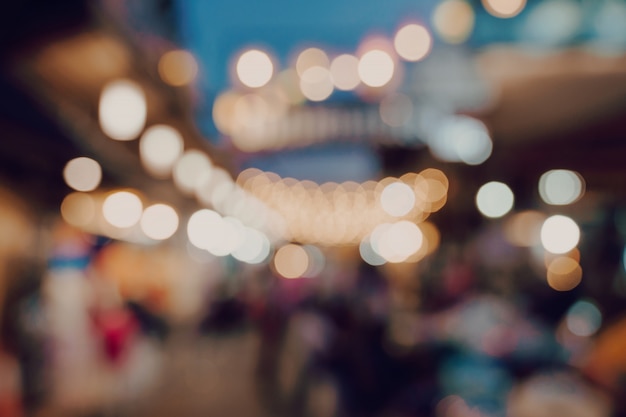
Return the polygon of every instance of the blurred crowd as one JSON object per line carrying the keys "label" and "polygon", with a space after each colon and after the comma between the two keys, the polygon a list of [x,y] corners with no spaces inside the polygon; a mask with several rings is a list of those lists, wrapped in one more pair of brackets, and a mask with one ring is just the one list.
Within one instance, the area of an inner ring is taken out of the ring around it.
{"label": "blurred crowd", "polygon": [[[255,389],[247,394],[229,393],[237,401],[259,400],[258,415],[311,416],[544,416],[618,416],[623,415],[624,325],[617,314],[596,338],[599,323],[574,294],[544,291],[547,287],[532,269],[509,262],[507,269],[488,268],[478,262],[476,242],[444,244],[435,255],[418,263],[388,264],[376,268],[361,261],[356,248],[336,248],[326,253],[326,269],[316,278],[285,279],[276,275],[270,266],[243,267],[208,264],[197,270],[196,307],[187,310],[193,299],[183,296],[179,308],[165,284],[137,286],[136,282],[110,279],[114,251],[130,251],[114,241],[99,239],[63,226],[55,228],[53,252],[44,264],[22,259],[7,267],[11,285],[6,288],[2,310],[2,334],[0,415],[8,417],[48,415],[102,416],[115,409],[118,415],[140,415],[137,403],[155,401],[155,390],[165,377],[163,369],[173,339],[184,337],[191,344],[214,344],[226,338],[240,344],[251,334],[256,340],[248,352],[255,364],[250,377]],[[142,266],[127,264],[120,268],[135,277]],[[175,384],[180,383],[186,375],[174,374]]]}

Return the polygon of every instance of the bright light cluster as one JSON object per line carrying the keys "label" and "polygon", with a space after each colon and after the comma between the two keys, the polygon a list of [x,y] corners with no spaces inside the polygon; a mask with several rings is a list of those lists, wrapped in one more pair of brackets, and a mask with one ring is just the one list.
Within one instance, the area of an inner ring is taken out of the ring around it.
{"label": "bright light cluster", "polygon": [[[397,55],[407,61],[418,61],[426,57],[430,51],[432,43],[431,35],[426,27],[413,23],[401,27],[396,34],[391,48],[380,47],[378,43],[367,44],[370,40],[364,41],[358,54],[342,53],[331,58],[324,50],[316,47],[307,48],[299,52],[294,62],[295,84],[298,89],[297,93],[290,91],[286,92],[287,96],[299,95],[313,102],[327,100],[335,90],[352,91],[359,87],[380,89],[389,85],[397,73]],[[239,84],[247,88],[258,89],[268,86],[280,86],[286,89],[292,89],[293,82],[285,82],[290,69],[279,73],[275,68],[273,60],[267,52],[257,49],[247,49],[240,53],[235,62],[233,76]],[[301,100],[292,100],[292,104],[300,104]],[[218,126],[221,122],[215,121]]]}
{"label": "bright light cluster", "polygon": [[317,184],[310,181],[300,181],[289,178],[284,179],[275,174],[261,171],[257,169],[249,169],[242,172],[237,179],[238,186],[257,199],[284,220],[284,239],[304,243],[331,245],[358,244],[380,224],[393,221],[408,220],[417,223],[424,221],[430,214],[441,209],[447,200],[448,180],[441,171],[434,169],[427,169],[419,173],[409,173],[399,178],[386,178],[378,182],[370,181],[361,184],[354,182]]}
{"label": "bright light cluster", "polygon": [[266,260],[270,253],[270,243],[268,238],[262,233],[254,229],[247,227],[238,219],[231,217],[223,217],[215,211],[208,209],[202,209],[192,214],[187,223],[187,234],[190,242],[196,247],[207,251],[214,256],[220,257],[232,255],[240,261],[252,264],[260,263]]}
{"label": "bright light cluster", "polygon": [[148,242],[150,240],[156,241],[168,239],[178,231],[179,216],[175,209],[167,204],[157,203],[144,208],[144,199],[137,190],[115,190],[110,192],[94,192],[90,193],[76,192],[68,194],[64,199],[61,205],[61,215],[67,223],[91,233],[129,240]]}
{"label": "bright light cluster", "polygon": [[[398,58],[410,62],[415,62],[425,59],[431,51],[433,44],[433,38],[427,26],[421,23],[411,22],[399,28],[391,39],[380,38],[374,42],[369,38],[362,41],[356,54],[344,53],[330,58],[327,52],[318,47],[309,47],[300,51],[293,62],[300,93],[309,101],[322,101],[330,97],[335,89],[346,91],[354,90],[360,86],[364,89],[380,89],[389,85],[398,75]],[[466,0],[445,0],[436,7],[432,16],[432,26],[439,37],[446,42],[455,44],[465,42],[473,32],[475,16],[472,6]],[[268,52],[255,48],[242,50],[234,62],[232,76],[239,84],[247,88],[258,89],[275,81],[278,73],[273,59]],[[525,4],[525,0],[483,0],[484,5],[490,13],[503,17],[511,17],[521,11]],[[170,55],[177,53],[183,57],[184,51],[171,51]],[[161,59],[166,62],[167,55]],[[198,69],[189,64],[194,71]]]}
{"label": "bright light cluster", "polygon": [[417,262],[433,252],[439,247],[440,235],[435,225],[429,222],[416,223],[406,220],[402,220],[391,223],[381,223],[367,236],[362,239],[359,245],[360,254],[363,260],[372,266],[379,266],[388,263]]}

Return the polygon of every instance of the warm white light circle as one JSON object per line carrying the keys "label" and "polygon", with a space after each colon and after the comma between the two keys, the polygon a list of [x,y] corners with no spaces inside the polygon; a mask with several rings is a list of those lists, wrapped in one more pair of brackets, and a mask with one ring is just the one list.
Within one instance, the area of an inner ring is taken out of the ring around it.
{"label": "warm white light circle", "polygon": [[208,205],[212,205],[221,211],[219,207],[229,195],[236,191],[236,187],[230,174],[222,168],[217,167],[205,171],[200,174],[195,184],[195,194],[197,199],[201,202]]}
{"label": "warm white light circle", "polygon": [[279,248],[274,257],[274,265],[277,272],[283,277],[292,279],[301,277],[305,274],[309,267],[310,261],[308,253],[301,245],[289,244]]}
{"label": "warm white light circle", "polygon": [[208,156],[203,152],[196,150],[189,150],[183,154],[183,156],[179,158],[174,167],[173,174],[174,181],[181,191],[188,193],[194,192],[200,180],[207,171],[211,170],[212,164]]}
{"label": "warm white light circle", "polygon": [[390,263],[398,263],[404,261],[419,250],[423,243],[423,233],[416,224],[409,221],[404,220],[392,224],[388,226],[384,226],[383,231],[378,235],[375,249],[377,253]]}
{"label": "warm white light circle", "polygon": [[301,78],[305,72],[309,69],[316,66],[322,67],[328,69],[329,65],[329,59],[326,53],[322,50],[318,48],[308,48],[301,52],[298,56],[296,63],[296,71]]}
{"label": "warm white light circle", "polygon": [[320,66],[314,66],[305,70],[302,75],[300,81],[300,88],[303,95],[308,99],[312,101],[322,101],[328,98],[332,93],[334,89],[333,81],[329,70]]}
{"label": "warm white light circle", "polygon": [[201,209],[192,214],[187,223],[187,234],[190,242],[198,248],[208,250],[215,240],[213,235],[216,223],[217,225],[222,221],[222,217],[215,211],[207,209]]}
{"label": "warm white light circle", "polygon": [[269,242],[266,236],[257,230],[250,228],[246,228],[242,244],[232,252],[232,256],[236,259],[243,262],[254,264],[262,262],[269,254]]}
{"label": "warm white light circle", "polygon": [[576,222],[567,216],[559,215],[554,215],[545,220],[541,229],[541,242],[544,249],[552,253],[559,254],[563,254],[568,252],[575,248],[579,242],[580,238],[580,230]]}
{"label": "warm white light circle", "polygon": [[444,0],[436,7],[433,17],[433,26],[439,36],[446,42],[456,44],[464,42],[468,39],[474,27],[475,21],[475,15],[471,5],[466,0]]}
{"label": "warm white light circle", "polygon": [[219,224],[219,229],[215,229],[213,234],[215,238],[208,250],[216,256],[225,256],[235,251],[243,244],[246,237],[246,229],[242,222],[235,218],[231,217],[224,217]]}
{"label": "warm white light circle", "polygon": [[488,12],[494,16],[502,18],[510,18],[515,16],[519,14],[524,8],[526,4],[526,0],[482,0],[483,5]]}
{"label": "warm white light circle", "polygon": [[102,175],[101,165],[96,161],[90,158],[84,157],[79,157],[71,160],[65,165],[63,172],[63,176],[67,185],[77,191],[91,191],[97,188],[101,181]]}
{"label": "warm white light circle", "polygon": [[146,99],[143,91],[138,84],[129,80],[118,80],[110,83],[105,86],[100,96],[99,107],[99,120],[101,128],[105,134],[115,140],[126,141],[135,139],[140,133],[144,127],[147,114],[147,108]]}
{"label": "warm white light circle", "polygon": [[96,218],[96,203],[90,194],[79,192],[74,192],[67,195],[62,202],[61,207],[61,215],[66,222],[77,227],[86,227]]}
{"label": "warm white light circle", "polygon": [[409,24],[399,29],[394,38],[394,46],[399,56],[408,61],[416,62],[426,57],[430,51],[432,46],[432,38],[428,30],[423,26],[416,24]]}
{"label": "warm white light circle", "polygon": [[476,205],[480,212],[485,216],[491,218],[498,218],[504,216],[513,208],[514,200],[514,195],[510,188],[504,183],[494,181],[484,184],[479,190],[476,196]]}
{"label": "warm white light circle", "polygon": [[142,231],[150,238],[156,240],[165,240],[172,236],[178,228],[179,222],[179,218],[177,213],[171,206],[164,204],[155,204],[146,208],[143,213],[140,223]]}
{"label": "warm white light circle", "polygon": [[541,176],[539,183],[539,193],[543,201],[552,205],[566,205],[574,202],[580,198],[583,192],[583,182],[580,176],[576,173],[572,171],[559,169],[560,170],[552,170],[545,173]]}
{"label": "warm white light circle", "polygon": [[393,76],[395,66],[392,57],[385,51],[376,49],[366,52],[360,59],[358,65],[358,73],[362,82],[371,87],[381,87],[390,82]]}
{"label": "warm white light circle", "polygon": [[184,145],[182,135],[175,129],[166,125],[154,125],[146,130],[141,137],[139,146],[140,156],[142,162],[146,169],[156,175],[162,176],[169,175],[174,165],[182,154]]}
{"label": "warm white light circle", "polygon": [[385,212],[393,216],[398,217],[406,215],[414,208],[416,199],[412,187],[402,182],[395,182],[386,186],[383,190],[380,197],[381,206]]}
{"label": "warm white light circle", "polygon": [[237,75],[240,81],[246,86],[253,88],[261,87],[267,84],[272,78],[274,69],[273,64],[268,54],[259,50],[254,49],[244,52],[239,58],[236,65]]}
{"label": "warm white light circle", "polygon": [[330,66],[330,70],[335,87],[339,90],[348,91],[355,89],[360,83],[360,79],[358,71],[358,67],[359,61],[357,57],[347,54],[342,54],[333,59]]}
{"label": "warm white light circle", "polygon": [[133,226],[140,220],[143,209],[142,203],[138,196],[130,192],[125,191],[121,191],[110,194],[104,201],[102,208],[103,216],[108,223],[119,228],[125,228]]}

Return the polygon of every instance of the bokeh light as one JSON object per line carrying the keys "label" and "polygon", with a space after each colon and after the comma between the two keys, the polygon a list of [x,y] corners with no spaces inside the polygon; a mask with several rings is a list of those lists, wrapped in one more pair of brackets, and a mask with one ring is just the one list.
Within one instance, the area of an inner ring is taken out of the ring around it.
{"label": "bokeh light", "polygon": [[300,81],[300,88],[304,96],[311,101],[322,101],[328,98],[333,93],[334,86],[330,71],[326,68],[321,66],[313,66],[308,68],[302,73]]}
{"label": "bokeh light", "polygon": [[504,233],[507,240],[513,245],[523,247],[530,247],[540,244],[541,240],[541,228],[546,218],[546,216],[542,213],[533,210],[517,213],[509,218],[504,227]]}
{"label": "bokeh light", "polygon": [[274,66],[268,54],[262,51],[254,49],[251,49],[240,55],[237,61],[236,68],[237,75],[242,84],[248,87],[257,88],[264,86],[271,80],[274,72]]}
{"label": "bokeh light", "polygon": [[423,243],[423,236],[422,232],[416,224],[409,221],[404,220],[392,224],[384,223],[375,228],[370,237],[372,246],[376,253],[377,253],[387,261],[393,263],[398,263],[406,261],[412,255],[419,251]]}
{"label": "bokeh light", "polygon": [[276,78],[276,84],[285,95],[290,105],[298,105],[303,103],[305,99],[300,90],[299,85],[299,77],[295,69],[291,68],[287,68],[279,73]]}
{"label": "bokeh light", "polygon": [[129,80],[117,80],[107,84],[103,89],[100,96],[99,107],[99,120],[102,131],[108,136],[113,139],[123,141],[133,140],[138,137],[145,125],[147,114],[147,105],[145,95],[139,84]]}
{"label": "bokeh light", "polygon": [[189,150],[184,153],[175,164],[173,172],[173,178],[175,183],[179,188],[182,191],[189,194],[194,192],[201,178],[212,168],[212,164],[209,158],[204,152],[197,150]]}
{"label": "bokeh light", "polygon": [[359,249],[360,255],[363,260],[368,264],[374,266],[379,266],[385,264],[387,261],[374,250],[372,246],[369,238],[365,238],[360,242]]}
{"label": "bokeh light", "polygon": [[380,200],[381,205],[384,211],[392,216],[399,217],[406,215],[413,209],[416,200],[414,191],[410,186],[402,182],[393,182],[385,187],[381,193]]}
{"label": "bokeh light", "polygon": [[578,200],[584,194],[584,182],[581,175],[573,171],[560,169],[558,170],[552,170],[545,173],[541,176],[539,183],[539,193],[541,198],[545,203],[553,205],[568,205]]}
{"label": "bokeh light", "polygon": [[398,30],[394,38],[394,47],[399,56],[405,60],[414,62],[424,59],[429,53],[432,46],[432,39],[430,33],[425,27],[418,24],[408,24]]}
{"label": "bokeh light", "polygon": [[304,278],[314,278],[320,275],[323,271],[326,265],[326,258],[324,254],[321,249],[316,246],[312,245],[303,245],[303,247],[307,253],[309,258],[309,266],[306,271],[303,275]]}
{"label": "bokeh light", "polygon": [[560,254],[567,253],[576,247],[580,239],[580,230],[576,222],[567,216],[559,215],[554,215],[545,220],[541,229],[541,242],[544,248],[551,253]]}
{"label": "bokeh light", "polygon": [[217,205],[220,199],[224,200],[230,193],[235,191],[235,185],[233,180],[229,173],[222,168],[216,167],[214,168],[203,171],[195,181],[195,195],[199,201],[207,205]]}
{"label": "bokeh light", "polygon": [[246,228],[242,243],[232,252],[232,256],[237,260],[251,264],[259,264],[266,260],[270,254],[270,250],[271,246],[269,240],[266,235],[256,229]]}
{"label": "bokeh light", "polygon": [[347,91],[355,89],[360,83],[360,79],[358,69],[359,59],[353,55],[347,54],[342,54],[333,59],[330,66],[330,70],[335,87],[340,90]]}
{"label": "bokeh light", "polygon": [[566,324],[569,331],[578,336],[587,337],[594,335],[598,331],[602,324],[602,314],[598,307],[593,302],[585,300],[579,300],[570,307],[566,315]]}
{"label": "bokeh light", "polygon": [[362,82],[366,85],[372,87],[381,87],[390,82],[393,77],[395,65],[391,56],[385,51],[377,49],[373,49],[363,54],[358,63],[358,73]]}
{"label": "bokeh light", "polygon": [[154,125],[147,129],[141,137],[139,145],[140,158],[144,167],[152,174],[158,177],[166,177],[170,174],[175,163],[182,156],[184,144],[182,137],[178,131],[172,127],[165,125]]}
{"label": "bokeh light", "polygon": [[318,48],[309,48],[304,50],[298,55],[295,66],[297,74],[301,77],[303,77],[305,72],[311,68],[316,67],[320,67],[328,69],[330,64],[330,61],[326,53],[322,50]]}
{"label": "bokeh light", "polygon": [[489,13],[496,17],[505,18],[511,18],[519,14],[523,10],[526,5],[526,0],[482,0],[482,4]]}
{"label": "bokeh light", "polygon": [[71,160],[65,165],[63,172],[64,179],[67,185],[77,191],[91,191],[97,188],[100,184],[102,177],[102,170],[100,164],[96,161],[90,158],[84,157],[79,157]]}
{"label": "bokeh light", "polygon": [[441,39],[452,44],[457,44],[465,42],[469,37],[473,31],[475,20],[475,15],[471,5],[466,0],[443,0],[436,8],[433,17],[433,27]]}
{"label": "bokeh light", "polygon": [[176,87],[190,84],[196,77],[198,70],[198,65],[194,57],[190,52],[183,50],[173,50],[165,53],[160,59],[158,65],[158,70],[162,80],[168,84]]}
{"label": "bokeh light", "polygon": [[464,116],[446,117],[434,130],[428,142],[431,151],[435,157],[444,161],[453,162],[464,162],[469,165],[479,165],[486,161],[491,155],[493,146],[488,130],[483,123],[473,118]]}
{"label": "bokeh light", "polygon": [[220,218],[213,226],[207,249],[209,252],[216,256],[225,256],[230,254],[240,247],[244,243],[246,236],[246,229],[242,222],[235,218],[231,217]]}
{"label": "bokeh light", "polygon": [[63,219],[69,224],[78,227],[85,227],[90,225],[96,217],[96,203],[93,197],[89,194],[78,192],[74,192],[67,195],[63,200],[60,208]]}
{"label": "bokeh light", "polygon": [[179,223],[179,218],[175,209],[168,205],[159,203],[150,206],[145,209],[140,220],[140,225],[143,232],[150,238],[156,240],[164,240],[169,238],[177,231]]}
{"label": "bokeh light", "polygon": [[193,213],[190,217],[187,224],[187,234],[190,242],[198,248],[208,250],[208,248],[212,246],[216,240],[214,234],[218,224],[222,222],[222,218],[219,213],[209,209],[202,209]]}
{"label": "bokeh light", "polygon": [[136,194],[128,191],[119,191],[112,193],[105,198],[102,208],[104,218],[109,224],[118,228],[128,228],[138,223],[142,215],[143,207],[141,200]]}
{"label": "bokeh light", "polygon": [[479,190],[476,196],[476,204],[480,212],[485,216],[491,218],[498,218],[504,216],[513,208],[514,200],[514,195],[510,188],[504,183],[494,181],[483,185]]}
{"label": "bokeh light", "polygon": [[290,279],[302,277],[306,272],[308,270],[310,261],[308,253],[302,246],[295,244],[288,244],[278,249],[273,260],[276,271],[282,276]]}
{"label": "bokeh light", "polygon": [[232,109],[230,132],[233,144],[241,150],[248,152],[253,152],[264,148],[271,140],[267,134],[267,127],[273,116],[269,102],[262,96],[258,94],[247,94],[238,98]]}
{"label": "bokeh light", "polygon": [[419,223],[418,226],[422,232],[423,236],[423,243],[420,249],[413,255],[406,260],[412,262],[416,262],[429,255],[435,252],[438,248],[440,244],[441,240],[441,235],[438,229],[434,223],[426,222]]}
{"label": "bokeh light", "polygon": [[[282,219],[279,223],[282,231],[280,235],[283,239],[304,244],[343,245],[358,245],[368,236],[377,225],[390,221],[393,215],[385,211],[381,198],[385,200],[384,204],[390,211],[417,223],[425,220],[429,215],[441,209],[447,201],[448,179],[442,171],[435,169],[426,169],[419,173],[407,173],[399,179],[388,177],[380,181],[367,181],[361,184],[349,181],[341,184],[330,182],[319,185],[312,181],[299,181],[293,178],[282,178],[274,173],[253,169],[246,169],[237,178],[237,185]],[[401,184],[397,191],[392,187],[383,194],[386,187],[394,183]],[[411,190],[408,196],[402,193]]]}
{"label": "bokeh light", "polygon": [[222,134],[227,135],[232,134],[234,119],[235,107],[241,95],[231,91],[227,91],[219,95],[214,102],[212,112],[213,120],[217,128]]}
{"label": "bokeh light", "polygon": [[551,288],[557,291],[570,291],[579,285],[582,279],[582,270],[578,262],[573,258],[566,256],[558,256],[549,263],[547,270],[547,282]]}

